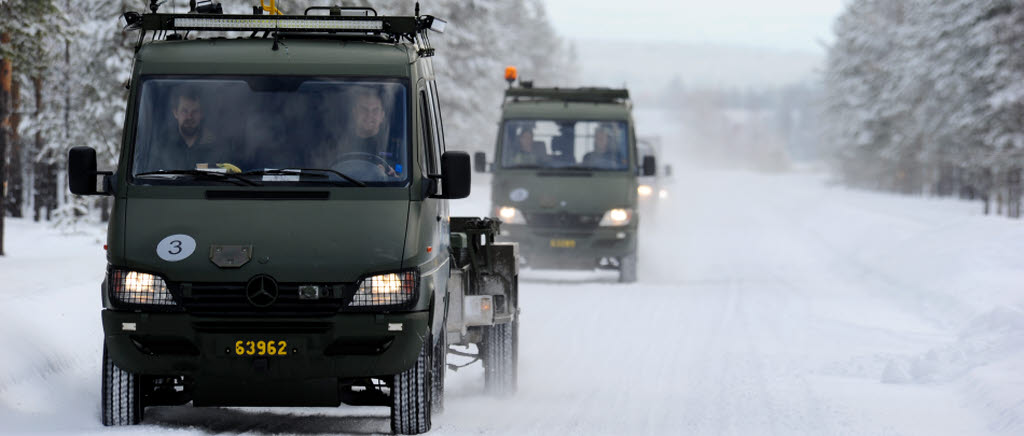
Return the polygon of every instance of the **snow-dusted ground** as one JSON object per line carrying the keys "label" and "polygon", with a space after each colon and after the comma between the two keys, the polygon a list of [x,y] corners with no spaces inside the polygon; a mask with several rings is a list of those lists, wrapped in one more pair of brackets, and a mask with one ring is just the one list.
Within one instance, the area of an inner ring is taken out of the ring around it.
{"label": "snow-dusted ground", "polygon": [[[1024,253],[1024,225],[1019,221],[980,216],[976,204],[864,193],[829,186],[822,175],[813,173],[762,174],[686,169],[678,165],[670,199],[643,222],[640,283],[626,286],[615,283],[615,274],[524,271],[521,287],[523,308],[519,394],[508,400],[491,399],[481,393],[482,370],[477,365],[449,374],[447,411],[435,417],[433,434],[581,434],[774,434],[927,435],[1024,434]],[[69,236],[23,220],[8,220],[7,257],[0,258],[0,434],[172,433],[176,434],[383,433],[388,430],[387,408],[291,409],[194,409],[189,407],[149,409],[143,427],[107,430],[99,424],[99,365],[101,342],[99,283],[104,269],[103,229],[88,228]],[[482,214],[490,205],[483,179],[471,199],[454,206],[457,214]]]}

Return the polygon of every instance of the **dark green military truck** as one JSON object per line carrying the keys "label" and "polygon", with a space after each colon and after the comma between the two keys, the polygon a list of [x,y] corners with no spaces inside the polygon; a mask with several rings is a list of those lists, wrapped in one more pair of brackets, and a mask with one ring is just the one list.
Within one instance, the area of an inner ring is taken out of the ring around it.
{"label": "dark green military truck", "polygon": [[444,21],[423,15],[384,18],[367,8],[312,8],[304,15],[163,14],[125,14],[129,27],[141,32],[134,63],[120,160],[114,172],[98,172],[94,150],[79,146],[69,153],[69,179],[73,194],[108,195],[115,199],[108,231],[108,270],[102,286],[104,335],[102,408],[104,425],[138,425],[147,406],[191,404],[195,406],[335,406],[342,404],[391,406],[391,428],[398,433],[422,433],[430,428],[430,415],[442,407],[446,358],[451,344],[475,344],[485,368],[487,390],[502,394],[515,390],[518,331],[517,246],[493,241],[501,223],[493,220],[449,217],[448,200],[468,197],[471,171],[468,154],[446,150],[427,30],[443,30]]}
{"label": "dark green military truck", "polygon": [[633,282],[637,279],[638,175],[654,174],[654,157],[640,158],[637,152],[631,106],[627,90],[602,88],[551,88],[511,87],[506,91],[493,163],[488,165],[485,154],[477,152],[475,159],[476,171],[485,171],[489,165],[493,174],[492,187],[493,212],[503,221],[500,240],[518,242],[524,262],[534,268],[581,269],[618,269],[621,282]]}

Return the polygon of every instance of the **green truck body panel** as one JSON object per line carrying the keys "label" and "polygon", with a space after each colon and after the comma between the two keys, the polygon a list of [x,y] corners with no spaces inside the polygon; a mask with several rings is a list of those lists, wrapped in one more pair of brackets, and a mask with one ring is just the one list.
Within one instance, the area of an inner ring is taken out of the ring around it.
{"label": "green truck body panel", "polygon": [[[130,269],[160,272],[169,281],[220,282],[244,282],[258,274],[268,274],[281,282],[355,282],[365,273],[402,270],[406,228],[410,201],[406,199],[376,200],[297,200],[277,201],[255,200],[207,200],[202,189],[176,187],[183,190],[198,191],[192,199],[132,198],[125,201],[124,256]],[[196,252],[187,258],[172,264],[157,257],[156,245],[164,238],[176,234],[190,235],[198,242]],[[251,247],[252,260],[236,268],[220,268],[211,260],[210,246],[238,245]]]}
{"label": "green truck body panel", "polygon": [[503,120],[514,119],[547,119],[558,120],[563,119],[580,120],[630,121],[631,126],[632,116],[629,107],[623,104],[595,103],[537,101],[525,101],[519,102],[513,101],[508,103],[503,107],[502,116]]}
{"label": "green truck body panel", "polygon": [[356,41],[286,39],[277,51],[272,49],[273,39],[257,40],[208,39],[207,40],[156,42],[144,45],[137,55],[137,72],[140,65],[146,74],[226,74],[333,75],[379,77],[409,77],[414,58],[403,46]]}

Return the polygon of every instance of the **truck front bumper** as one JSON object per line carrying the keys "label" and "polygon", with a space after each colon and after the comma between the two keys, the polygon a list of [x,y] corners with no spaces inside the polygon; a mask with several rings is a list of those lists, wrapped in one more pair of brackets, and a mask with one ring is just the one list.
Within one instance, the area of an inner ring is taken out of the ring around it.
{"label": "truck front bumper", "polygon": [[527,225],[514,225],[504,224],[501,228],[501,236],[498,240],[519,243],[522,258],[529,267],[540,269],[595,269],[600,267],[599,260],[610,258],[617,259],[636,252],[636,226],[614,227],[602,227],[595,230],[577,230],[562,228],[551,229],[531,227]]}
{"label": "truck front bumper", "polygon": [[[413,366],[428,332],[428,311],[394,314],[350,313],[314,318],[265,318],[247,317],[229,318],[199,317],[184,313],[141,313],[103,310],[102,318],[108,354],[117,366],[134,373],[155,376],[188,376],[200,379],[223,379],[279,381],[386,376],[399,373]],[[256,348],[251,354],[248,341],[274,341],[275,350],[283,348],[286,354],[263,352]],[[236,351],[239,345],[243,350],[240,356]]]}

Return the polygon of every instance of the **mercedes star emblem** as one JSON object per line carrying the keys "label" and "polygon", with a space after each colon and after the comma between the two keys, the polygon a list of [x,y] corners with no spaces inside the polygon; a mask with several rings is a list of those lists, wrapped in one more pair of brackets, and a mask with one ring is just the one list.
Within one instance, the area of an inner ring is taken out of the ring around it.
{"label": "mercedes star emblem", "polygon": [[269,276],[265,275],[259,275],[251,278],[246,287],[246,295],[249,302],[256,307],[267,307],[273,304],[278,299],[279,290],[277,282]]}

